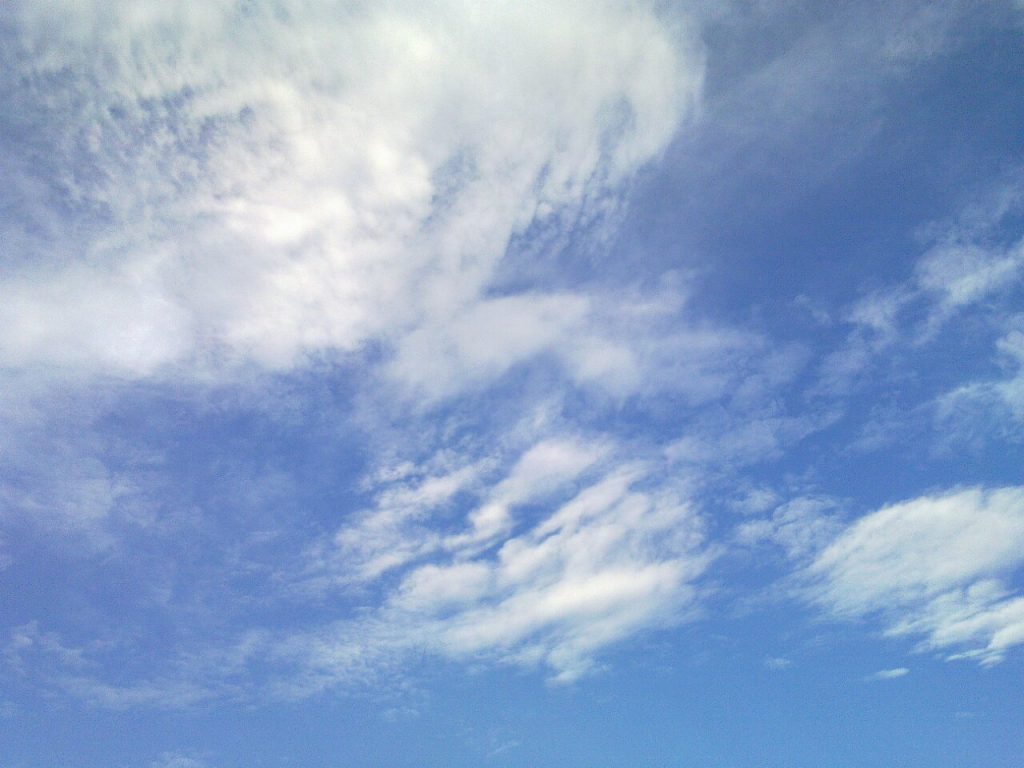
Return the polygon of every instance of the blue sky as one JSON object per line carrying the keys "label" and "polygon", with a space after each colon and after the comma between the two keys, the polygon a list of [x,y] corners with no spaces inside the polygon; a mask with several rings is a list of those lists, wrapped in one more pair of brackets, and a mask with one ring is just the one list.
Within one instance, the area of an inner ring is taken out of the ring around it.
{"label": "blue sky", "polygon": [[1024,25],[1020,2],[556,2],[538,3],[227,1],[201,3],[9,2],[0,13],[0,243],[0,768],[198,768],[370,766],[1017,766],[1024,749]]}

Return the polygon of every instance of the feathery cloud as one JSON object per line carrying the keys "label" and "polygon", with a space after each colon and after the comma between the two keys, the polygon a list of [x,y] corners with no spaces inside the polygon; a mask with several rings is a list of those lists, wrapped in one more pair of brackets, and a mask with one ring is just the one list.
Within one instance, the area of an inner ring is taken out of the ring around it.
{"label": "feathery cloud", "polygon": [[987,490],[975,488],[921,497],[882,508],[853,522],[816,555],[800,576],[804,582],[802,595],[837,618],[878,617],[889,636],[921,637],[921,648],[942,651],[955,658],[975,658],[986,664],[998,663],[1010,647],[1024,642],[1024,600],[1005,580],[1024,564],[1024,487],[1010,487]]}

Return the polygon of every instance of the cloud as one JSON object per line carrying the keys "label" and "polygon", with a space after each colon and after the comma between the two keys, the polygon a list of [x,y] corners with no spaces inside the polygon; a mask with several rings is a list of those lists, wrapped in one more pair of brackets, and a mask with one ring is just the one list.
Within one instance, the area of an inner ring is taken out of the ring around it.
{"label": "cloud", "polygon": [[86,663],[84,657],[85,649],[66,645],[57,633],[41,629],[38,621],[32,621],[26,624],[13,628],[10,634],[10,638],[3,651],[3,656],[6,663],[16,670],[23,672],[38,659],[50,660],[62,666],[80,668]]}
{"label": "cloud", "polygon": [[[616,1],[472,8],[460,2],[403,2],[346,11],[329,2],[209,3],[194,9],[159,9],[127,0],[117,3],[19,4],[4,22],[0,84],[9,97],[1,138],[8,175],[0,224],[5,243],[0,280],[0,429],[14,436],[0,456],[1,513],[108,544],[140,501],[143,469],[117,457],[104,442],[104,415],[167,388],[179,397],[221,386],[272,387],[273,377],[313,371],[357,381],[366,431],[375,432],[403,406],[429,411],[462,394],[480,394],[523,364],[552,365],[559,390],[571,386],[620,397],[672,387],[706,399],[746,340],[744,334],[682,322],[681,290],[605,289],[580,274],[558,284],[523,278],[519,251],[537,247],[530,264],[553,264],[566,239],[598,243],[627,200],[631,178],[661,153],[694,113],[703,87],[704,62],[699,42],[683,23],[670,24],[649,5]],[[414,519],[415,500],[381,499],[381,517]],[[268,395],[262,408],[285,407]]]}
{"label": "cloud", "polygon": [[198,681],[183,679],[179,677],[157,678],[141,682],[125,684],[111,684],[96,676],[71,676],[55,678],[51,684],[62,691],[95,707],[118,711],[140,708],[167,709],[173,710],[189,708],[210,700],[217,693],[210,686]]}
{"label": "cloud", "polygon": [[972,5],[958,0],[941,4],[910,2],[835,7],[805,18],[806,7],[784,0],[749,3],[693,4],[715,44],[709,52],[710,73],[699,126],[683,138],[672,159],[680,186],[691,191],[677,197],[698,226],[714,219],[720,227],[740,227],[751,217],[784,210],[797,198],[824,188],[833,179],[851,171],[879,149],[892,115],[907,109],[904,97],[893,98],[890,86],[917,68],[924,69],[930,57],[951,53],[964,43],[964,31],[978,23]]}
{"label": "cloud", "polygon": [[[656,4],[616,2],[485,5],[398,2],[344,10],[322,0],[167,8],[127,1],[18,5],[5,24],[0,82],[11,104],[1,163],[11,178],[0,221],[8,248],[0,258],[0,429],[17,438],[0,455],[2,513],[88,539],[126,525],[145,494],[144,436],[103,417],[128,404],[141,411],[164,393],[280,381],[307,383],[306,375],[333,392],[324,420],[358,446],[348,466],[285,487],[287,541],[256,565],[221,555],[277,533],[222,521],[228,508],[255,514],[295,452],[239,439],[239,497],[186,513],[203,519],[173,590],[201,592],[189,618],[223,609],[229,582],[243,599],[222,622],[198,623],[181,658],[158,668],[111,671],[87,643],[76,649],[33,624],[18,628],[18,663],[61,666],[47,680],[98,707],[190,706],[211,698],[297,697],[373,679],[419,655],[538,668],[564,683],[592,672],[619,642],[700,614],[707,571],[721,551],[705,508],[725,505],[748,513],[728,544],[777,546],[798,565],[803,598],[837,618],[877,618],[892,635],[917,636],[928,647],[992,662],[1021,640],[1021,601],[1006,578],[1020,566],[1020,489],[956,491],[885,508],[849,525],[825,496],[781,500],[759,470],[838,418],[841,409],[807,401],[796,391],[807,350],[699,316],[690,278],[672,274],[611,286],[597,268],[637,173],[661,155],[698,109],[705,68],[701,46],[683,24],[667,24]],[[815,156],[830,168],[858,154],[872,129],[834,98],[836,75],[864,51],[887,50],[885,68],[941,49],[952,17],[939,13],[913,15],[912,35],[879,38],[880,19],[852,31],[837,58],[834,18],[721,99],[711,129],[729,128],[722,185],[747,184],[746,158]],[[1001,215],[934,234],[909,280],[870,294],[849,309],[847,345],[824,363],[824,379],[847,382],[896,347],[928,343],[952,318],[1011,296],[1022,274],[1021,243],[990,234]],[[1000,343],[1010,378],[973,383],[950,398],[998,401],[1020,414],[1019,338],[1007,329]],[[823,118],[836,153],[806,152]],[[308,435],[292,436],[322,465],[336,457]],[[313,399],[259,407],[318,409]],[[567,270],[569,243],[587,254]],[[852,93],[871,93],[874,71]],[[155,547],[154,524],[137,550]],[[135,444],[111,449],[110,435]],[[179,620],[175,604],[159,615]]]}
{"label": "cloud", "polygon": [[1017,329],[1024,326],[1024,318],[1013,318],[1008,324],[1015,327],[996,342],[997,357],[1008,374],[1000,378],[982,379],[963,384],[937,397],[934,406],[935,420],[947,428],[952,428],[955,437],[976,431],[980,425],[985,434],[1019,439],[1024,425],[1024,331]]}
{"label": "cloud", "polygon": [[[379,608],[364,622],[338,624],[332,640],[295,637],[292,642],[306,675],[347,677],[352,662],[361,664],[370,648],[389,656],[424,650],[454,658],[477,658],[549,668],[557,681],[570,681],[591,670],[598,652],[636,632],[678,622],[697,609],[697,581],[714,557],[703,541],[702,524],[693,507],[666,483],[655,465],[615,457],[610,444],[550,437],[531,446],[484,489],[475,489],[479,500],[452,511],[447,495],[439,494],[415,510],[416,518],[441,515],[463,521],[460,527],[448,522],[449,534],[436,533],[437,526],[409,527],[396,523],[390,507],[379,507],[335,537],[341,566],[365,583],[397,569],[400,577],[379,582],[386,592]],[[424,500],[420,483],[409,489],[415,499]],[[390,501],[404,492],[389,490],[381,496]],[[386,517],[386,535],[378,534]]]}
{"label": "cloud", "polygon": [[104,656],[110,652],[114,644],[109,640],[93,640],[81,645],[71,644],[58,632],[44,629],[36,619],[11,630],[9,639],[0,652],[0,656],[9,670],[49,689],[73,696],[95,706],[116,710],[122,710],[143,706],[158,708],[177,709],[188,707],[211,698],[220,684],[209,671],[202,682],[179,670],[173,675],[133,682],[110,682],[110,669],[104,669]]}
{"label": "cloud", "polygon": [[692,424],[685,434],[665,447],[665,453],[670,460],[682,466],[720,467],[726,469],[735,469],[749,465],[780,458],[793,445],[836,420],[838,413],[828,411],[794,416],[771,413],[746,412],[741,408],[730,409],[726,408],[714,409],[709,408],[701,419]]}
{"label": "cloud", "polygon": [[822,546],[833,539],[840,526],[839,517],[836,513],[836,503],[830,499],[813,497],[798,497],[776,507],[770,517],[746,522],[737,527],[735,535],[737,543],[747,546],[770,542],[782,548],[790,559],[798,560],[819,551]]}
{"label": "cloud", "polygon": [[[344,582],[372,580],[409,562],[438,552],[480,547],[507,533],[511,523],[511,510],[526,503],[543,499],[572,481],[607,452],[607,447],[567,438],[543,440],[534,445],[519,458],[506,476],[494,485],[468,515],[469,528],[446,536],[436,532],[440,516],[445,516],[457,494],[477,490],[486,481],[485,472],[493,471],[498,457],[483,457],[440,475],[423,476],[422,470],[407,469],[405,475],[379,489],[376,505],[339,530],[329,545],[320,544],[313,552],[316,561],[313,568],[342,569],[334,576]],[[435,457],[434,463],[452,461],[451,457]]]}
{"label": "cloud", "polygon": [[945,244],[928,253],[918,266],[917,280],[921,288],[935,296],[937,305],[929,322],[936,324],[952,316],[955,312],[1019,281],[1024,277],[1024,241],[1019,241],[1004,249],[987,249],[971,244]]}
{"label": "cloud", "polygon": [[744,490],[743,494],[729,504],[733,509],[745,515],[750,515],[762,513],[776,506],[779,501],[779,495],[769,487],[756,487]]}
{"label": "cloud", "polygon": [[[645,627],[674,622],[696,595],[691,582],[704,571],[709,557],[701,549],[700,525],[687,504],[666,494],[653,495],[632,487],[641,468],[623,467],[584,489],[531,530],[502,542],[494,561],[473,576],[478,589],[473,600],[461,603],[459,612],[442,620],[441,646],[456,654],[492,652],[513,660],[543,661],[555,670],[560,680],[571,680],[589,669],[594,652]],[[430,604],[417,600],[415,588],[402,597],[418,610],[433,613]],[[409,577],[415,587],[419,571]]]}
{"label": "cloud", "polygon": [[[41,160],[19,171],[18,183],[41,188],[38,216],[78,235],[59,258],[9,254],[13,267],[0,283],[0,353],[9,365],[150,378],[186,366],[210,371],[247,363],[284,370],[321,355],[346,354],[374,341],[396,345],[400,373],[425,335],[469,358],[465,366],[492,373],[549,342],[587,303],[582,297],[484,299],[511,238],[531,226],[613,206],[622,182],[665,147],[701,90],[702,66],[695,44],[669,32],[646,8],[609,2],[584,9],[573,3],[479,8],[468,14],[458,2],[402,3],[341,13],[330,3],[285,3],[278,14],[253,5],[214,3],[192,10],[161,10],[137,3],[55,3],[16,10],[4,81],[22,125],[7,147]],[[472,334],[515,317],[523,329],[498,350],[480,346]],[[43,232],[35,250],[43,254],[52,244]]]}
{"label": "cloud", "polygon": [[910,670],[906,668],[900,667],[901,668],[886,669],[880,670],[872,674],[865,678],[866,681],[883,681],[895,679],[905,676],[909,673]]}
{"label": "cloud", "polygon": [[888,636],[921,638],[921,648],[945,651],[951,658],[975,658],[986,664],[999,662],[1010,648],[1024,642],[1024,600],[1004,581],[1024,564],[1024,487],[1008,487],[988,490],[974,488],[921,497],[877,510],[850,524],[824,548],[801,573],[803,597],[841,619],[872,617],[881,621]]}
{"label": "cloud", "polygon": [[826,356],[821,365],[821,389],[842,393],[880,361],[891,360],[894,353],[921,348],[934,343],[939,333],[955,318],[969,312],[982,317],[992,326],[998,326],[1024,281],[1024,241],[1017,236],[1007,237],[1007,226],[1024,206],[1024,185],[1019,169],[995,184],[972,205],[966,206],[952,222],[925,228],[922,234],[931,243],[918,259],[911,276],[904,282],[879,288],[862,297],[849,308],[845,318],[851,329],[844,345]]}
{"label": "cloud", "polygon": [[[0,470],[17,479],[1,500],[24,515],[52,516],[67,531],[115,529],[142,495],[136,465],[109,449],[103,438],[118,431],[104,415],[162,392],[224,387],[309,373],[352,379],[357,395],[338,419],[366,439],[362,510],[343,509],[297,545],[299,566],[257,564],[275,575],[262,600],[305,601],[317,609],[303,626],[239,632],[236,648],[197,650],[155,672],[111,675],[103,663],[48,676],[55,686],[101,707],[189,706],[214,696],[251,692],[294,697],[375,675],[415,653],[541,667],[563,682],[597,669],[602,652],[634,634],[685,620],[700,611],[699,581],[718,552],[706,542],[701,515],[655,437],[622,438],[617,408],[648,409],[653,394],[689,409],[731,398],[742,413],[756,408],[800,367],[799,355],[744,330],[706,322],[690,307],[688,278],[670,274],[650,284],[608,286],[591,274],[553,274],[566,239],[604,247],[636,173],[662,153],[696,109],[703,85],[703,51],[683,23],[669,24],[648,4],[612,2],[473,7],[456,2],[396,3],[339,13],[333,2],[284,2],[274,14],[257,4],[209,3],[200,8],[165,9],[127,0],[117,4],[60,2],[19,7],[11,18],[0,78],[19,122],[4,140],[24,211],[0,281],[0,376],[25,386],[18,399],[0,401],[0,413],[19,428],[19,449],[0,456]],[[727,419],[737,463],[777,451],[814,427],[773,413],[746,434],[738,417]],[[708,447],[723,430],[708,422],[698,456],[675,459],[692,467],[709,462]],[[30,459],[52,451],[65,431],[90,437],[69,442],[52,468]],[[500,386],[526,368],[539,381],[532,387]],[[206,532],[221,522],[199,510]],[[243,668],[255,679],[234,685]]]}
{"label": "cloud", "polygon": [[442,656],[549,669],[555,681],[568,682],[594,670],[600,652],[636,633],[676,624],[699,609],[697,582],[716,554],[706,546],[698,513],[654,464],[623,460],[609,443],[591,443],[563,438],[542,439],[503,467],[502,472],[471,492],[478,499],[453,506],[440,496],[416,513],[420,519],[437,515],[448,521],[420,527],[390,526],[384,540],[372,535],[381,508],[344,529],[334,542],[342,551],[367,538],[383,553],[400,552],[383,567],[366,567],[368,560],[343,554],[332,566],[345,569],[340,579],[355,579],[382,592],[380,600],[363,615],[313,634],[298,633],[278,645],[289,649],[280,659],[292,669],[281,695],[305,695],[314,690],[374,674],[411,653],[428,652]]}
{"label": "cloud", "polygon": [[110,542],[104,527],[110,515],[129,510],[138,496],[138,490],[127,476],[112,471],[99,459],[89,454],[94,447],[71,440],[49,445],[50,461],[42,466],[37,459],[38,454],[7,456],[7,469],[10,479],[0,487],[0,516],[9,521],[13,518],[27,519],[37,526],[56,532],[70,533],[79,536],[79,543],[101,548]]}
{"label": "cloud", "polygon": [[619,442],[613,435],[566,431],[564,423],[532,419],[505,441],[483,432],[477,442],[453,444],[418,462],[391,459],[368,471],[364,481],[372,503],[305,551],[298,569],[279,562],[263,600],[308,606],[308,620],[251,631],[241,628],[232,642],[222,632],[212,645],[197,647],[152,669],[115,675],[89,650],[90,667],[71,673],[59,670],[47,674],[48,685],[103,708],[191,706],[214,698],[265,700],[304,698],[334,687],[371,690],[392,675],[400,679],[409,659],[428,655],[465,662],[507,664],[545,670],[555,682],[570,682],[598,670],[604,654],[632,636],[690,620],[704,611],[704,577],[720,550],[705,534],[706,520],[692,499],[689,484],[678,480],[655,446]]}

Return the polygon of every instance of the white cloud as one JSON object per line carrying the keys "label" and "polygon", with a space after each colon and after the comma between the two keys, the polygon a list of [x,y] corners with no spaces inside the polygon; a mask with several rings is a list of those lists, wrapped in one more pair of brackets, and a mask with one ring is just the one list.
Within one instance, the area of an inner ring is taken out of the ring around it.
{"label": "white cloud", "polygon": [[1000,661],[1010,647],[1024,642],[1024,598],[1013,593],[1004,580],[1024,564],[1024,487],[1009,487],[991,490],[969,489],[922,497],[880,509],[852,523],[823,549],[801,575],[806,584],[804,596],[841,619],[876,615],[883,621],[887,635],[920,637],[924,648],[946,651],[956,657],[969,656],[990,664]]}
{"label": "white cloud", "polygon": [[200,760],[177,753],[165,752],[157,759],[150,764],[150,768],[206,768],[208,764]]}
{"label": "white cloud", "polygon": [[703,419],[688,430],[686,434],[665,447],[665,454],[672,462],[682,465],[735,468],[781,457],[787,448],[826,426],[837,418],[837,414],[830,412],[808,415],[794,416],[743,412],[742,408],[736,408],[734,413],[724,408],[717,412],[710,408]]}
{"label": "white cloud", "polygon": [[[598,286],[578,277],[539,286],[515,274],[518,235],[557,245],[567,233],[599,231],[621,208],[631,176],[664,150],[699,99],[704,68],[699,46],[682,24],[664,25],[651,4],[617,2],[496,5],[398,2],[339,12],[335,3],[285,0],[274,15],[255,4],[215,3],[179,9],[126,0],[113,4],[58,2],[21,8],[10,21],[19,38],[0,78],[25,126],[16,149],[40,162],[13,165],[48,228],[21,233],[0,283],[0,367],[45,380],[76,378],[105,390],[113,381],[210,382],[359,358],[360,424],[377,444],[369,448],[368,507],[306,549],[298,577],[283,577],[290,598],[342,593],[353,601],[312,628],[241,641],[237,660],[172,670],[134,683],[112,684],[101,673],[59,677],[60,687],[100,706],[189,705],[232,688],[224,680],[254,658],[291,668],[267,686],[281,696],[300,695],[378,671],[405,654],[423,652],[545,667],[563,681],[592,670],[601,651],[636,632],[681,621],[698,608],[696,582],[711,561],[697,513],[648,446],[549,422],[509,439],[483,415],[462,416],[479,436],[467,446],[419,416],[458,394],[475,394],[525,362],[554,371],[554,387],[517,397],[514,410],[528,412],[574,388],[614,399],[669,390],[689,406],[719,400],[744,386],[743,402],[755,401],[795,367],[788,355],[774,356],[764,340],[691,317],[682,282],[669,276],[655,289]],[[81,445],[69,462],[83,470],[64,515],[103,519],[134,487],[103,465],[101,449]],[[416,413],[395,427],[390,417],[405,407]],[[554,248],[530,256],[542,265],[558,256]],[[9,503],[30,508],[28,492]],[[385,422],[395,440],[375,434]]]}
{"label": "white cloud", "polygon": [[[422,378],[423,350],[449,349],[467,377],[498,374],[516,360],[546,347],[587,307],[585,296],[483,298],[512,235],[572,210],[608,206],[622,181],[663,149],[699,93],[703,65],[693,43],[666,29],[648,9],[615,2],[469,7],[457,2],[398,3],[341,13],[332,3],[285,3],[278,14],[232,3],[207,3],[200,9],[158,9],[144,2],[25,5],[14,17],[20,47],[6,82],[35,143],[23,150],[48,159],[29,172],[68,210],[63,225],[80,234],[71,251],[32,266],[23,261],[0,282],[0,354],[10,364],[149,376],[183,364],[212,369],[248,361],[277,370],[300,364],[311,355],[346,353],[373,339],[398,345],[397,374]],[[487,335],[501,327],[504,343]]]}
{"label": "white cloud", "polygon": [[[966,383],[938,397],[935,402],[935,418],[945,426],[951,426],[956,430],[970,430],[980,423],[989,427],[985,434],[1003,434],[1020,435],[1020,427],[1014,428],[1014,424],[1024,424],[1024,331],[1014,328],[995,343],[999,358],[1008,374],[1003,377]],[[1023,318],[1017,318],[1014,325],[1024,325]]]}
{"label": "white cloud", "polygon": [[144,707],[160,709],[185,709],[209,700],[215,695],[204,682],[176,677],[160,678],[124,685],[116,685],[94,676],[64,676],[52,681],[60,690],[97,707],[118,711]]}
{"label": "white cloud", "polygon": [[974,303],[999,290],[1007,287],[1024,278],[1024,241],[1020,241],[1004,250],[986,249],[972,244],[946,244],[935,249],[926,255],[918,265],[917,280],[922,289],[928,291],[937,297],[938,307],[935,311],[938,316],[933,322],[951,316],[956,310]]}
{"label": "white cloud", "polygon": [[81,668],[85,663],[85,649],[67,645],[56,632],[43,630],[36,620],[13,628],[10,633],[10,638],[3,650],[4,661],[20,672],[39,658],[51,660],[62,667]]}
{"label": "white cloud", "polygon": [[737,511],[745,515],[759,514],[775,507],[779,501],[779,495],[769,487],[756,487],[745,491],[743,495],[731,502],[730,506]]}
{"label": "white cloud", "polygon": [[[413,554],[389,565],[400,577],[377,582],[385,591],[383,602],[366,620],[341,623],[325,635],[292,637],[292,661],[300,666],[298,691],[348,678],[376,654],[392,657],[425,650],[458,659],[475,658],[549,668],[557,680],[570,681],[591,670],[600,651],[639,631],[678,622],[698,608],[696,583],[714,556],[704,543],[701,522],[689,503],[661,479],[655,466],[611,457],[608,446],[593,447],[563,439],[548,439],[533,446],[504,470],[504,478],[493,482],[477,504],[465,504],[463,531],[435,539],[424,548],[420,531],[396,528],[389,532],[388,550]],[[362,568],[355,566],[361,579],[372,580],[380,573]],[[347,530],[357,541],[363,534],[362,522]],[[499,508],[496,524],[480,511]],[[515,515],[524,503],[533,510],[527,515]]]}
{"label": "white cloud", "polygon": [[1012,331],[997,343],[998,350],[1016,365],[1016,374],[993,385],[994,392],[1003,400],[1017,419],[1024,420],[1024,331]]}
{"label": "white cloud", "polygon": [[331,543],[321,543],[314,551],[316,560],[312,572],[325,569],[332,572],[336,563],[342,567],[342,582],[375,579],[383,573],[430,552],[440,546],[439,537],[431,531],[429,524],[450,505],[454,497],[479,481],[479,475],[488,467],[485,460],[454,469],[443,474],[416,478],[389,486],[378,495],[375,507],[338,531]]}
{"label": "white cloud", "polygon": [[888,353],[920,347],[935,341],[938,334],[952,319],[969,311],[988,316],[989,324],[998,327],[1024,279],[1024,239],[1006,240],[1000,229],[1024,207],[1024,188],[1019,169],[1009,179],[993,186],[977,205],[965,207],[953,223],[941,227],[936,225],[924,230],[931,244],[918,259],[912,275],[903,282],[878,289],[862,297],[849,308],[845,318],[851,329],[843,346],[825,357],[821,367],[820,389],[841,393]]}
{"label": "white cloud", "polygon": [[[529,411],[552,392],[616,397],[669,392],[675,441],[648,434],[626,442],[596,430],[557,423],[505,440],[483,414],[452,416],[477,438],[459,442],[448,422],[419,434],[424,421],[413,417],[368,449],[367,506],[309,548],[288,597],[344,593],[349,600],[313,628],[245,639],[231,675],[252,658],[289,667],[268,686],[281,695],[301,695],[362,676],[416,652],[544,667],[564,682],[594,670],[603,651],[635,633],[683,620],[699,609],[699,582],[715,555],[685,484],[772,458],[838,417],[829,409],[790,416],[778,391],[798,373],[803,357],[755,335],[695,320],[679,282],[653,289],[538,284],[514,274],[516,237],[539,230],[553,244],[573,226],[600,229],[621,203],[630,177],[665,148],[700,94],[703,65],[697,44],[642,3],[536,4],[391,3],[338,13],[333,3],[284,1],[279,15],[225,1],[178,8],[125,1],[28,4],[12,18],[21,44],[1,78],[25,124],[24,148],[40,165],[9,161],[44,227],[19,229],[0,281],[0,368],[90,379],[213,379],[251,367],[263,374],[363,353],[372,360],[361,395],[367,434],[402,408],[429,410],[460,394],[478,394],[527,362],[553,374],[554,386],[516,394],[514,408]],[[1020,490],[966,491],[895,505],[843,529],[823,499],[801,498],[779,505],[773,490],[756,488],[734,505],[752,515],[735,533],[741,544],[774,543],[806,566],[807,597],[841,618],[880,614],[890,634],[921,636],[929,646],[992,661],[1024,638],[1021,600],[1001,580],[1021,563]],[[1021,272],[1021,245],[978,247],[948,237],[926,255],[909,284],[871,294],[850,311],[850,347],[832,360],[838,378],[855,374],[905,333],[906,311],[917,301],[936,324],[1013,286]],[[103,464],[92,445],[62,463],[75,469],[45,496],[49,475],[0,492],[4,504],[61,520],[100,521],[137,489]],[[105,707],[198,702],[229,687],[212,667],[119,687],[85,675],[62,678],[62,687]],[[791,51],[815,57],[760,93],[761,99],[821,86],[838,65],[825,35]],[[791,95],[770,110],[772,131],[806,149],[784,123],[804,120]],[[1024,409],[1019,375],[986,390]],[[63,647],[47,634],[25,632],[22,640],[51,656]],[[781,62],[736,96],[741,103],[781,69]],[[1012,333],[1002,343],[1007,355],[1024,360]],[[894,59],[928,45],[894,43]]]}
{"label": "white cloud", "polygon": [[798,497],[775,508],[770,518],[759,519],[746,522],[737,527],[735,540],[742,545],[751,546],[766,542],[771,542],[781,547],[789,558],[798,560],[819,551],[823,545],[833,538],[840,527],[835,502],[829,499],[814,497]]}
{"label": "white cloud", "polygon": [[43,628],[38,620],[11,629],[9,639],[0,651],[0,657],[9,669],[26,676],[47,688],[70,694],[91,704],[109,709],[120,710],[143,706],[173,709],[188,707],[210,698],[218,682],[209,670],[202,681],[180,674],[124,684],[114,684],[104,678],[103,657],[111,648],[111,641],[94,639],[82,645],[69,643],[60,633]]}
{"label": "white cloud", "polygon": [[[498,467],[498,456],[485,456],[472,461],[463,458],[458,467],[437,475],[422,476],[414,469],[408,469],[415,477],[401,477],[379,487],[375,505],[338,530],[331,542],[320,542],[311,553],[313,561],[308,572],[312,584],[369,582],[388,572],[441,551],[468,551],[488,546],[511,529],[515,507],[545,499],[566,486],[607,454],[609,446],[567,437],[540,440],[523,453],[511,467],[506,467],[506,476],[481,493]],[[446,535],[442,531],[453,523],[453,503],[457,495],[475,492],[477,502],[463,517],[465,526]],[[433,463],[459,460],[447,455],[435,458]]]}
{"label": "white cloud", "polygon": [[459,316],[419,328],[408,335],[400,343],[397,355],[390,368],[391,377],[432,399],[494,378],[517,363],[543,352],[554,352],[571,336],[586,330],[590,301],[584,296],[568,295],[522,295],[483,300],[470,306]]}
{"label": "white cloud", "polygon": [[431,317],[399,340],[394,358],[385,366],[385,382],[398,386],[396,394],[427,407],[446,397],[482,389],[515,366],[530,362],[545,364],[575,387],[615,398],[670,392],[697,403],[717,399],[743,381],[751,388],[789,375],[798,364],[791,350],[770,351],[766,340],[748,331],[702,322],[688,307],[689,285],[677,275],[669,274],[653,290],[581,288],[557,293],[533,291],[477,300],[460,307],[456,313]]}
{"label": "white cloud", "polygon": [[874,673],[865,678],[866,681],[882,681],[896,679],[907,675],[910,670],[906,668],[900,667],[901,668],[883,669]]}
{"label": "white cloud", "polygon": [[[514,279],[516,236],[539,231],[556,245],[570,230],[600,230],[623,204],[631,177],[665,148],[700,100],[704,66],[699,44],[683,23],[666,23],[649,3],[565,2],[478,7],[460,2],[399,2],[345,11],[326,1],[285,0],[274,13],[260,4],[213,2],[194,8],[160,8],[135,0],[110,3],[57,1],[12,10],[0,77],[17,130],[5,136],[11,189],[19,190],[17,220],[0,220],[5,242],[0,280],[0,427],[18,436],[0,456],[4,507],[65,530],[102,532],[139,489],[131,471],[113,466],[95,436],[92,414],[133,393],[131,381],[209,385],[348,360],[357,361],[365,411],[436,406],[447,397],[485,388],[522,363],[540,358],[572,385],[618,396],[670,387],[706,400],[735,377],[728,365],[748,348],[745,334],[681,322],[680,288],[610,292],[587,284],[557,290]],[[441,544],[429,536],[389,551],[391,529],[416,526],[430,500],[382,495],[351,550],[367,574],[380,574]],[[485,470],[453,467],[421,479],[421,494],[465,493]],[[73,433],[50,472],[39,464],[26,474],[23,458],[51,452],[64,432]],[[79,392],[87,417],[59,413],[68,392]],[[500,504],[479,511],[480,528],[502,525]],[[557,253],[541,250],[534,261],[551,264]]]}
{"label": "white cloud", "polygon": [[139,490],[126,475],[111,471],[100,459],[83,452],[93,448],[69,440],[45,446],[51,451],[47,464],[40,464],[33,455],[27,463],[24,456],[8,456],[7,467],[13,477],[0,486],[0,521],[18,517],[29,520],[42,528],[75,535],[79,543],[101,548],[109,541],[104,525],[115,511],[129,509],[139,496]]}

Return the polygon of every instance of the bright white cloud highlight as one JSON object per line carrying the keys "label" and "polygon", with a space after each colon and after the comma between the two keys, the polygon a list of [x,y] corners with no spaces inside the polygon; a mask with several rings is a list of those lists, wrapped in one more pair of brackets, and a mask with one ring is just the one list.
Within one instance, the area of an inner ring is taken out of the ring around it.
{"label": "bright white cloud highlight", "polygon": [[941,650],[956,656],[977,658],[984,663],[997,663],[1011,647],[1024,642],[1024,598],[1014,593],[1007,579],[1024,564],[1024,487],[1009,487],[992,490],[970,489],[919,498],[880,509],[851,524],[823,549],[801,575],[807,580],[806,596],[839,618],[877,616],[884,622],[887,635],[922,637],[922,648]]}
{"label": "bright white cloud highlight", "polygon": [[[714,557],[705,544],[702,523],[687,499],[658,476],[657,467],[641,462],[624,462],[609,456],[609,447],[549,438],[526,450],[463,516],[462,529],[450,534],[423,537],[425,529],[389,525],[385,539],[371,534],[390,513],[379,507],[335,539],[342,552],[337,564],[365,582],[401,567],[399,580],[381,580],[387,596],[366,623],[343,623],[332,640],[294,638],[293,643],[305,673],[315,679],[351,676],[353,659],[365,659],[367,646],[387,655],[427,650],[456,659],[479,658],[518,664],[546,666],[558,681],[570,681],[591,670],[600,651],[638,631],[676,623],[698,609],[696,582]],[[357,555],[352,544],[372,540],[374,549]],[[443,513],[440,505],[420,508],[419,516]],[[403,553],[374,568],[386,552]]]}
{"label": "bright white cloud highlight", "polygon": [[865,678],[868,682],[877,681],[883,681],[897,679],[905,676],[911,671],[907,668],[896,668],[880,670]]}
{"label": "bright white cloud highlight", "polygon": [[[342,9],[328,2],[284,2],[272,9],[254,4],[206,3],[196,8],[127,1],[118,3],[64,2],[25,5],[12,12],[19,37],[4,80],[12,109],[24,123],[25,153],[47,159],[35,167],[15,167],[22,186],[43,186],[35,216],[77,236],[61,243],[25,234],[0,283],[0,356],[8,366],[49,366],[145,377],[184,364],[210,369],[246,362],[277,370],[379,341],[398,349],[393,374],[439,392],[500,372],[578,331],[589,300],[584,295],[484,298],[512,236],[530,227],[557,227],[561,216],[597,223],[617,201],[621,183],[664,148],[700,92],[703,66],[695,46],[682,32],[668,30],[647,7],[615,2],[478,5],[441,1]],[[581,371],[615,365],[615,352],[599,342]]]}

